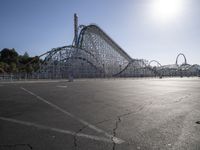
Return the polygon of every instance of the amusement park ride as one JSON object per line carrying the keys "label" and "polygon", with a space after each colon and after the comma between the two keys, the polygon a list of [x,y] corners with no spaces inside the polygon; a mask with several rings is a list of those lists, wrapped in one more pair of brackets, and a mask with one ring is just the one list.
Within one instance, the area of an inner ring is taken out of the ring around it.
{"label": "amusement park ride", "polygon": [[[142,59],[136,59],[132,58],[110,37],[98,26],[93,24],[85,26],[86,25],[78,25],[78,18],[76,14],[74,14],[74,39],[72,45],[55,48],[39,56],[44,59],[40,65],[40,69],[36,72],[32,74],[40,78],[67,78],[71,77],[78,78],[89,78],[112,77],[152,77],[157,76],[161,77],[168,76],[198,76],[200,73],[200,65],[192,65],[188,64],[185,55],[181,53],[177,56],[175,64],[171,65],[162,65],[156,60],[149,61]],[[178,64],[178,60],[181,55],[185,59],[184,63],[180,65]],[[157,64],[156,66],[152,66],[152,63]]]}

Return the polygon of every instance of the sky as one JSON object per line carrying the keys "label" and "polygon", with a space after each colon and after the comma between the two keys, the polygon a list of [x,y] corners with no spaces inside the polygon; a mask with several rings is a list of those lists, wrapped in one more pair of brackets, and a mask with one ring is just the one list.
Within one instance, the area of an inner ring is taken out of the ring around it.
{"label": "sky", "polygon": [[[28,52],[30,56],[39,55],[50,50],[50,49],[71,44],[73,39],[73,14],[77,13],[79,17],[79,24],[87,25],[94,23],[101,27],[109,36],[133,58],[137,58],[151,60],[157,60],[163,65],[175,63],[176,57],[179,53],[184,53],[189,64],[200,64],[200,2],[199,0],[97,0],[16,0],[0,0],[0,50],[4,48],[15,48],[19,54],[24,54],[24,52]],[[180,57],[180,64],[184,59]],[[160,1],[168,1],[167,3]],[[169,1],[174,1],[170,3],[168,3]]]}

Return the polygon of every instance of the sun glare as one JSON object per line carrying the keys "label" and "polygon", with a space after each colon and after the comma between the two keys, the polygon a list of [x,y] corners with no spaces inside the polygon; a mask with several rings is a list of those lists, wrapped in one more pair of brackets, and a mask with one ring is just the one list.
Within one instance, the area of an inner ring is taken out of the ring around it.
{"label": "sun glare", "polygon": [[183,0],[153,0],[152,10],[153,16],[156,19],[163,22],[167,22],[177,17],[181,14],[183,4]]}

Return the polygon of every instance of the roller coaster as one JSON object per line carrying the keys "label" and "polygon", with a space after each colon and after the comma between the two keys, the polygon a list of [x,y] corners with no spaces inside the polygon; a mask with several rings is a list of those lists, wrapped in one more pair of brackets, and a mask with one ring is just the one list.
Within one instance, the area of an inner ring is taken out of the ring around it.
{"label": "roller coaster", "polygon": [[[55,48],[39,56],[43,60],[40,66],[38,71],[33,74],[42,78],[67,78],[71,77],[78,78],[90,78],[113,77],[152,77],[157,76],[161,77],[166,76],[198,76],[200,73],[200,65],[188,65],[185,55],[181,53],[177,56],[175,64],[171,65],[167,65],[163,66],[157,60],[148,61],[144,59],[134,59],[129,56],[111,37],[98,26],[94,24],[88,25],[86,26],[82,25],[78,25],[78,19],[76,13],[74,16],[74,39],[71,45]],[[178,64],[178,60],[180,56],[184,56],[184,63],[180,65]],[[151,65],[155,63],[157,64],[155,66]]]}

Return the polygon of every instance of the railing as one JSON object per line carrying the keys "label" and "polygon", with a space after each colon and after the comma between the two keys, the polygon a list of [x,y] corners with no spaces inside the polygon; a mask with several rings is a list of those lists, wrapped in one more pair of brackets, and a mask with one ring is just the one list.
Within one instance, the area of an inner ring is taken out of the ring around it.
{"label": "railing", "polygon": [[37,79],[36,76],[30,75],[32,74],[22,73],[18,73],[14,74],[0,74],[0,81],[9,81],[22,80]]}
{"label": "railing", "polygon": [[[118,76],[108,76],[104,75],[100,76],[95,74],[94,75],[88,74],[82,74],[79,76],[73,76],[72,74],[72,77],[77,79],[80,78],[127,78],[125,77],[132,78],[143,78],[147,77],[147,78],[151,77],[155,78],[156,77],[200,77],[200,71],[198,72],[188,72],[184,71],[178,72],[168,72],[164,71],[162,72],[162,76],[158,76],[154,74],[148,74],[148,72],[145,73],[145,69],[144,72],[142,73],[135,72],[137,73],[132,72],[132,74],[129,73],[127,75],[126,73],[122,75]],[[62,75],[61,73],[58,77],[58,75],[50,74],[32,73],[32,74],[23,73],[7,74],[3,73],[5,74],[0,74],[0,82],[5,81],[11,82],[14,81],[19,81],[34,80],[38,80],[43,79],[47,80],[56,79],[70,79],[71,76],[67,75]]]}

